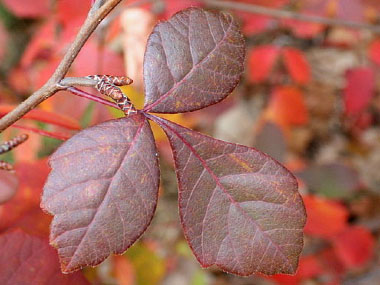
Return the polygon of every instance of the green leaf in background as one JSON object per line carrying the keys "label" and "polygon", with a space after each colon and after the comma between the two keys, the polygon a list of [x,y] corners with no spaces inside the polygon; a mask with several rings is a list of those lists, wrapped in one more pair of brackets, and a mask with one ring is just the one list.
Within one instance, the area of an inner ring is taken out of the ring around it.
{"label": "green leaf in background", "polygon": [[85,110],[84,111],[80,120],[80,124],[82,128],[85,128],[89,126],[93,117],[94,112],[95,108],[95,102],[89,102]]}
{"label": "green leaf in background", "polygon": [[331,163],[332,164],[313,165],[309,167],[298,173],[297,172],[297,177],[301,178],[305,182],[307,186],[310,190],[318,193],[328,198],[349,198],[359,186],[359,181],[358,174],[351,168],[342,164],[335,163]]}
{"label": "green leaf in background", "polygon": [[139,242],[133,246],[129,249],[124,256],[132,263],[135,269],[137,282],[138,285],[151,285],[160,284],[160,282],[164,276],[165,272],[165,263],[164,259],[160,257],[151,249],[143,243]]}
{"label": "green leaf in background", "polygon": [[185,240],[180,240],[176,245],[176,252],[180,255],[187,257],[193,257],[192,252],[188,244]]}
{"label": "green leaf in background", "polygon": [[[43,136],[41,136],[41,145],[37,155],[38,158],[42,158],[50,156],[62,143],[62,141],[57,139]],[[43,130],[49,131],[49,125],[45,123],[40,122],[36,122],[37,128]]]}
{"label": "green leaf in background", "polygon": [[191,285],[204,285],[208,284],[207,279],[207,275],[206,275],[204,270],[198,270],[193,276],[191,281]]}

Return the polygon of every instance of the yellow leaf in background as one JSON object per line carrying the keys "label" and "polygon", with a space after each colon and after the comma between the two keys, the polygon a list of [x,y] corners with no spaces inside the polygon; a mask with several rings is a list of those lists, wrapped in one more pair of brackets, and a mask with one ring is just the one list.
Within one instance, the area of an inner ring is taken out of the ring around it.
{"label": "yellow leaf in background", "polygon": [[132,102],[134,105],[136,109],[142,109],[144,104],[144,94],[135,89],[133,86],[122,86],[121,89],[128,97]]}
{"label": "yellow leaf in background", "polygon": [[188,244],[185,240],[180,240],[176,245],[176,252],[180,255],[187,257],[192,257],[193,255],[191,250]]}
{"label": "yellow leaf in background", "polygon": [[133,246],[128,250],[124,256],[130,261],[133,266],[135,270],[136,276],[135,276],[137,285],[144,285],[148,284],[151,285],[160,284],[160,282],[163,278],[166,270],[165,260],[157,255],[155,251],[154,251],[148,247],[143,243],[139,242]]}
{"label": "yellow leaf in background", "polygon": [[[173,122],[181,125],[185,127],[191,128],[194,124],[195,123],[193,119],[187,118],[186,115],[182,114],[155,114],[155,115],[166,119]],[[163,130],[155,123],[150,121],[150,124],[156,141],[159,142],[166,140],[166,136]]]}
{"label": "yellow leaf in background", "polygon": [[209,284],[207,276],[205,271],[201,270],[197,270],[199,271],[196,271],[192,278],[191,283],[191,285],[204,285]]}
{"label": "yellow leaf in background", "polygon": [[[131,100],[134,105],[136,109],[142,109],[142,108],[144,104],[144,95],[143,93],[138,91],[132,86],[123,86],[119,88],[127,95],[127,97]],[[111,115],[116,118],[124,117],[124,113],[120,110],[111,107],[107,107]]]}
{"label": "yellow leaf in background", "polygon": [[[137,109],[142,109],[144,105],[144,94],[138,91],[132,86],[124,86],[120,88],[128,97],[132,102]],[[176,123],[184,126],[190,128],[194,126],[195,122],[193,118],[189,118],[183,114],[154,114],[156,115]],[[156,141],[159,142],[166,140],[166,136],[163,130],[156,124],[150,121],[151,127]],[[121,111],[114,108],[109,108],[110,112],[114,117],[118,118],[123,117],[123,113]]]}
{"label": "yellow leaf in background", "polygon": [[41,102],[39,106],[42,110],[51,112],[54,111],[53,100],[46,100],[42,102]]}

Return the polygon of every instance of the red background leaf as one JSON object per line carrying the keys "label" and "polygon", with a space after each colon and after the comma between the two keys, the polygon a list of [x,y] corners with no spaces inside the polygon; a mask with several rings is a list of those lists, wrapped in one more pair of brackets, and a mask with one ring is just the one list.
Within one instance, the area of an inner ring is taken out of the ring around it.
{"label": "red background leaf", "polygon": [[[34,1],[26,0],[3,0],[4,4],[6,4],[7,8],[11,10],[13,13],[19,17],[32,18],[47,16],[50,12],[49,6],[51,1],[47,0],[32,0]],[[58,1],[61,2],[63,1]]]}
{"label": "red background leaf", "polygon": [[39,208],[41,191],[45,182],[49,170],[46,161],[39,161],[31,163],[20,163],[15,165],[15,169],[19,182],[19,186],[17,190],[17,193],[14,198],[0,206],[0,231],[6,230],[7,228],[11,227],[26,215],[30,211],[37,209],[42,213],[42,210]]}
{"label": "red background leaf", "polygon": [[[59,126],[74,130],[78,130],[81,128],[80,127],[79,123],[75,120],[65,115],[62,115],[38,109],[33,109],[24,116],[23,117],[23,118],[28,119],[39,120],[37,121],[48,123]],[[3,116],[11,111],[16,107],[12,105],[0,105],[0,115]]]}
{"label": "red background leaf", "polygon": [[6,202],[12,198],[16,193],[18,185],[18,179],[15,175],[15,174],[4,170],[0,170],[0,204],[2,204]]}
{"label": "red background leaf", "polygon": [[368,105],[371,99],[374,95],[375,79],[375,75],[373,70],[364,66],[359,68],[355,68],[347,72],[346,80],[347,78],[347,83],[346,87],[344,91],[344,96],[345,110],[347,114],[355,114],[359,113],[365,109]]}
{"label": "red background leaf", "polygon": [[180,11],[189,7],[198,7],[202,5],[196,0],[188,0],[184,1],[172,0],[164,0],[166,7],[164,17],[167,18]]}
{"label": "red background leaf", "polygon": [[20,231],[14,231],[0,235],[0,284],[52,284],[56,285],[71,284],[76,284],[80,285],[89,283],[81,273],[77,273],[66,275],[61,273],[57,255],[53,248],[50,247],[47,240],[32,236]]}
{"label": "red background leaf", "polygon": [[248,57],[249,77],[252,82],[259,82],[263,81],[267,79],[270,73],[280,51],[278,47],[271,45],[265,45],[263,46],[256,47],[249,51]]}
{"label": "red background leaf", "polygon": [[380,65],[380,39],[379,39],[372,42],[369,48],[369,55],[373,62],[374,62],[379,65]]}
{"label": "red background leaf", "polygon": [[374,247],[375,241],[369,230],[363,227],[357,226],[353,226],[346,229],[337,235],[333,240],[334,245],[334,249],[337,255],[341,260],[344,265],[349,268],[353,268],[362,266],[369,262],[374,252]]}
{"label": "red background leaf", "polygon": [[91,1],[89,0],[78,1],[76,0],[59,0],[57,4],[57,19],[62,23],[67,26],[67,25],[71,25],[74,21],[75,24],[80,26],[81,22],[82,22],[86,19],[87,14],[91,7]]}
{"label": "red background leaf", "polygon": [[305,233],[315,236],[320,237],[326,238],[330,238],[341,232],[348,226],[347,222],[348,216],[348,212],[346,208],[340,204],[336,202],[321,198],[309,195],[304,197],[303,198],[305,204],[307,215],[307,220],[305,228]]}
{"label": "red background leaf", "polygon": [[268,106],[266,115],[268,119],[273,121],[286,129],[294,125],[302,125],[308,123],[308,111],[307,111],[302,92],[298,88],[290,86],[280,86],[275,88],[273,92]]}
{"label": "red background leaf", "polygon": [[278,274],[267,278],[267,279],[276,281],[278,284],[285,285],[289,285],[302,284],[301,281],[309,279],[318,276],[323,273],[323,269],[320,263],[316,257],[312,255],[306,256],[300,258],[299,266],[296,274],[292,276],[284,274]]}
{"label": "red background leaf", "polygon": [[299,84],[306,84],[310,79],[310,68],[308,63],[303,53],[299,50],[294,48],[291,48],[287,47],[289,48],[284,48],[282,51],[283,56],[285,65],[294,81]]}

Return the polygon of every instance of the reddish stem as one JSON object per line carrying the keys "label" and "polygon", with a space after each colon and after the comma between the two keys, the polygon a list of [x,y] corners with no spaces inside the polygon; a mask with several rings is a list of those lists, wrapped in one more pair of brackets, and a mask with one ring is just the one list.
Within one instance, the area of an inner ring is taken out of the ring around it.
{"label": "reddish stem", "polygon": [[65,89],[75,95],[91,100],[95,102],[115,108],[120,110],[120,109],[117,104],[114,103],[97,96],[84,91],[79,89],[75,87],[69,87]]}
{"label": "reddish stem", "polygon": [[[75,120],[63,115],[52,113],[54,112],[43,111],[45,110],[34,109],[36,110],[32,110],[23,117],[23,119],[35,120],[36,121],[50,124],[72,130],[79,130],[81,129],[79,124]],[[0,106],[0,117],[2,117],[11,111],[14,107],[15,106],[2,104]]]}
{"label": "reddish stem", "polygon": [[23,126],[14,124],[10,126],[19,129],[30,131],[40,135],[48,137],[53,138],[60,140],[66,140],[70,138],[71,137],[66,134],[54,132],[52,132],[41,130],[36,128]]}

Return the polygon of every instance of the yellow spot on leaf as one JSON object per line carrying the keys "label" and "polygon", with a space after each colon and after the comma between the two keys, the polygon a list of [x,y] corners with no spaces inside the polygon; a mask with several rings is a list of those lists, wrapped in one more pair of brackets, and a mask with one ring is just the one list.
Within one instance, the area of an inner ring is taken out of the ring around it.
{"label": "yellow spot on leaf", "polygon": [[242,167],[248,171],[251,172],[253,169],[243,160],[239,158],[234,154],[230,154],[229,156]]}

